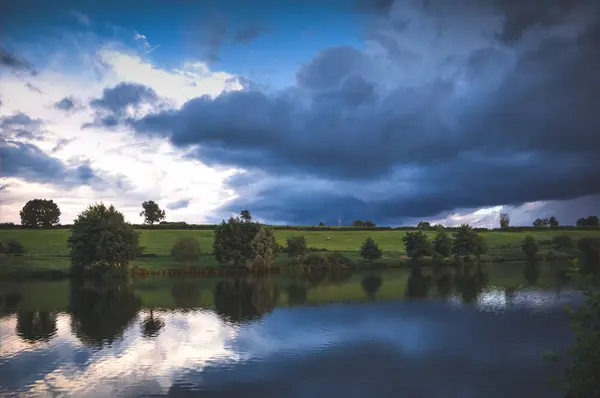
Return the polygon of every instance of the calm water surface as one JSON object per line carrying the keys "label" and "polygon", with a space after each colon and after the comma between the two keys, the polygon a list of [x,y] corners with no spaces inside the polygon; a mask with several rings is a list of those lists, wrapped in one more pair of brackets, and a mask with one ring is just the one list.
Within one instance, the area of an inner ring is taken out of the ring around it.
{"label": "calm water surface", "polygon": [[0,396],[45,396],[112,397],[118,396],[291,397],[560,397],[549,385],[550,377],[561,374],[560,366],[542,358],[543,350],[567,351],[572,339],[563,305],[581,303],[581,296],[557,275],[557,266],[487,265],[478,271],[444,273],[397,271],[299,278],[284,276],[256,279],[195,279],[147,278],[120,285],[81,284],[68,281],[0,283]]}

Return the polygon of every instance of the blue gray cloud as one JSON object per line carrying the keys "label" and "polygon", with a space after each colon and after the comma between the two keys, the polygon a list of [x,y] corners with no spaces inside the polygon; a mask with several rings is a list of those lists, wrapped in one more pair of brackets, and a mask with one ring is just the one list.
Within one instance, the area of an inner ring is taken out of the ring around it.
{"label": "blue gray cloud", "polygon": [[67,112],[73,110],[76,106],[76,100],[72,97],[66,97],[57,102],[52,106],[57,109],[62,110]]}
{"label": "blue gray cloud", "polygon": [[188,207],[190,202],[190,200],[185,199],[181,199],[167,204],[167,209],[172,210],[183,209]]}

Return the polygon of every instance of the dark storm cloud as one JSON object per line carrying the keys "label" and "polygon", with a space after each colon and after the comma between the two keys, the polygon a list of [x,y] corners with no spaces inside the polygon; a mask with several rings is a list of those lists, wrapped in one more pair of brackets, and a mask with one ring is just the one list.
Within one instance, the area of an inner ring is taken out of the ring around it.
{"label": "dark storm cloud", "polygon": [[190,202],[190,200],[184,199],[180,200],[177,200],[166,205],[167,209],[172,210],[183,209],[188,207]]}
{"label": "dark storm cloud", "polygon": [[144,103],[153,103],[159,100],[157,93],[153,89],[137,83],[121,83],[113,87],[104,89],[102,97],[90,101],[90,106],[96,110],[105,111],[117,116],[121,116],[126,110],[128,106],[137,107]]}
{"label": "dark storm cloud", "polygon": [[14,54],[1,47],[0,48],[0,67],[5,67],[12,70],[17,71],[27,71],[32,75],[36,75],[36,72],[30,63],[26,60],[20,58]]}
{"label": "dark storm cloud", "polygon": [[59,101],[54,104],[54,108],[65,111],[70,111],[74,109],[76,105],[74,98],[70,97],[65,97]]}
{"label": "dark storm cloud", "polygon": [[20,178],[30,182],[46,183],[70,187],[88,184],[97,177],[90,166],[85,164],[75,165],[70,167],[58,159],[48,155],[35,145],[12,140],[0,139],[0,156],[2,160],[2,173],[3,177],[7,177]]}
{"label": "dark storm cloud", "polygon": [[530,14],[532,7],[510,2],[460,0],[459,4],[432,0],[428,2],[396,2],[377,15],[366,31],[365,51],[346,46],[325,49],[298,69],[295,87],[268,94],[250,86],[241,91],[224,93],[215,99],[204,97],[189,100],[181,109],[154,113],[129,123],[138,133],[167,137],[177,147],[193,149],[187,153],[210,165],[235,165],[269,177],[269,183],[241,184],[235,188],[246,193],[227,207],[234,211],[247,206],[264,219],[299,223],[338,219],[369,218],[381,223],[433,215],[453,209],[523,203],[538,200],[566,199],[600,193],[599,133],[600,111],[600,2],[592,1],[538,3],[538,15]]}
{"label": "dark storm cloud", "polygon": [[85,128],[90,126],[115,127],[126,117],[128,108],[130,107],[137,111],[142,104],[156,104],[161,100],[153,89],[140,84],[124,82],[110,88],[104,88],[102,97],[93,99],[89,103],[91,107],[95,112],[94,122],[85,124],[81,127]]}

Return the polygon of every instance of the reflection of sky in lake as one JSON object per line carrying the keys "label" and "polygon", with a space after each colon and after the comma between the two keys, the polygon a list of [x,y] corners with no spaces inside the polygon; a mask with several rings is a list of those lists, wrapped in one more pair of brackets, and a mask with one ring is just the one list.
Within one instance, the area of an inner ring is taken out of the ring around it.
{"label": "reflection of sky in lake", "polygon": [[50,396],[59,392],[68,392],[72,397],[137,396],[141,394],[182,394],[197,387],[210,396],[252,395],[264,397],[299,396],[386,396],[401,389],[410,397],[540,396],[546,389],[552,365],[542,360],[541,353],[548,349],[563,351],[568,347],[570,334],[562,306],[575,296],[538,292],[521,292],[512,297],[508,306],[503,292],[489,289],[481,295],[476,305],[465,307],[439,301],[410,301],[357,304],[339,304],[317,307],[279,308],[259,321],[240,326],[232,326],[210,311],[199,311],[188,313],[154,311],[154,315],[164,320],[165,326],[156,338],[149,339],[141,337],[140,322],[147,314],[141,314],[119,342],[94,350],[85,347],[70,333],[69,316],[59,314],[56,335],[49,343],[26,344],[15,335],[16,316],[5,317],[0,324],[0,380],[5,392],[23,388],[34,396]]}

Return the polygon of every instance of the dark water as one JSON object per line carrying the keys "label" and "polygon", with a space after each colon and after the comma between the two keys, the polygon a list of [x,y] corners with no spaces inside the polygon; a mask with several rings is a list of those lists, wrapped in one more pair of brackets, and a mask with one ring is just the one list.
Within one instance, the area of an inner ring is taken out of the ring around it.
{"label": "dark water", "polygon": [[552,376],[562,374],[560,366],[541,357],[545,349],[565,353],[572,341],[563,305],[581,303],[581,296],[557,275],[557,266],[487,265],[478,271],[444,273],[395,271],[300,278],[285,276],[256,279],[190,279],[150,278],[112,286],[95,283],[51,282],[0,283],[0,395],[98,397],[137,396],[264,397],[513,397],[558,397],[562,395],[548,386]]}

